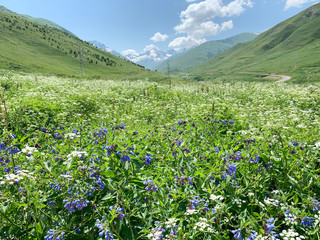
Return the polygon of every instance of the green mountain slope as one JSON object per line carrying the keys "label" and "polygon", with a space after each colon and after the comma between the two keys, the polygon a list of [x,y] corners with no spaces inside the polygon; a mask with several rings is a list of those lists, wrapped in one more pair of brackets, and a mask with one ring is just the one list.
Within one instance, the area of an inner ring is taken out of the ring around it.
{"label": "green mountain slope", "polygon": [[10,10],[1,5],[0,6],[0,13],[6,13],[10,14],[19,15],[17,13]]}
{"label": "green mountain slope", "polygon": [[210,41],[202,44],[196,47],[191,49],[185,53],[180,55],[174,56],[163,62],[154,68],[161,72],[167,72],[167,64],[169,60],[170,66],[170,72],[177,72],[181,71],[197,66],[225,50],[230,48],[236,44],[244,42],[249,41],[257,37],[257,34],[251,33],[242,33],[227,39],[215,41]]}
{"label": "green mountain slope", "polygon": [[0,5],[0,13],[9,13],[7,14],[17,15],[28,19],[41,24],[47,25],[51,27],[54,27],[60,30],[69,34],[74,35],[74,34],[69,31],[68,30],[53,22],[49,20],[41,18],[37,18],[27,15],[19,14],[6,8],[5,7]]}
{"label": "green mountain slope", "polygon": [[239,44],[211,59],[202,65],[189,71],[195,74],[202,74],[206,73],[210,75],[218,73],[259,72],[281,72],[285,73],[296,72],[305,72],[319,70],[320,66],[320,4],[316,4],[307,9],[279,24],[260,35],[252,41],[245,43]]}
{"label": "green mountain slope", "polygon": [[67,33],[46,25],[39,24],[19,16],[5,13],[0,13],[0,68],[30,72],[69,75],[74,75],[78,76],[80,73],[80,47],[81,47],[83,66],[83,71],[86,76],[117,77],[126,77],[124,78],[141,77],[160,76],[160,73],[152,73],[138,66],[99,49]]}
{"label": "green mountain slope", "polygon": [[33,21],[44,25],[48,25],[48,26],[56,28],[71,35],[75,36],[74,34],[61,26],[49,20],[41,18],[37,18],[27,15],[21,15],[21,16]]}

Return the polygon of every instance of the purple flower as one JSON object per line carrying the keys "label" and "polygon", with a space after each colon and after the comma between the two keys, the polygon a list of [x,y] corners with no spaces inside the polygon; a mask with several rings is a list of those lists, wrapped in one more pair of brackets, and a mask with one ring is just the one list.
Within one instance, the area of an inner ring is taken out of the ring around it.
{"label": "purple flower", "polygon": [[267,220],[267,226],[265,230],[268,234],[269,233],[275,228],[275,225],[273,225],[274,219],[275,218],[271,218]]}
{"label": "purple flower", "polygon": [[235,176],[237,166],[234,164],[228,164],[227,167],[228,167],[226,171],[222,177],[222,179],[226,179],[224,178],[228,175],[233,177],[234,179],[236,175]]}
{"label": "purple flower", "polygon": [[253,230],[251,230],[251,234],[252,235],[248,236],[247,240],[253,240],[257,238],[257,232],[256,232]]}
{"label": "purple flower", "polygon": [[125,155],[122,155],[121,160],[121,162],[124,162],[132,160],[131,159],[127,154],[123,154]]}
{"label": "purple flower", "polygon": [[301,222],[301,226],[307,226],[308,227],[313,225],[313,222],[314,218],[313,217],[309,217],[305,216],[302,220]]}
{"label": "purple flower", "polygon": [[144,188],[148,191],[152,191],[156,192],[158,188],[154,183],[152,180],[148,180],[144,182],[144,183],[146,187]]}
{"label": "purple flower", "polygon": [[152,158],[150,153],[145,156],[145,161],[144,162],[146,165],[150,165],[152,160],[154,159]]}
{"label": "purple flower", "polygon": [[234,234],[234,238],[239,239],[237,240],[242,240],[241,231],[241,229],[236,229],[238,230],[233,230],[232,233]]}
{"label": "purple flower", "polygon": [[64,240],[63,236],[64,236],[65,233],[62,232],[61,234],[55,233],[56,232],[52,229],[50,229],[47,231],[47,235],[43,238],[46,240]]}
{"label": "purple flower", "polygon": [[315,199],[312,204],[313,206],[313,211],[319,211],[320,209],[320,201],[319,201]]}
{"label": "purple flower", "polygon": [[65,203],[64,207],[68,209],[69,212],[75,212],[75,207],[77,210],[81,210],[86,207],[87,207],[89,202],[88,200],[85,200],[82,198],[78,199],[72,200],[63,200],[63,203]]}
{"label": "purple flower", "polygon": [[100,233],[99,231],[99,236],[102,237],[104,236],[104,239],[107,240],[112,240],[114,238],[112,233],[111,233],[109,229],[106,228],[105,219],[103,216],[101,220],[97,219],[96,222],[97,222],[96,227],[99,229]]}

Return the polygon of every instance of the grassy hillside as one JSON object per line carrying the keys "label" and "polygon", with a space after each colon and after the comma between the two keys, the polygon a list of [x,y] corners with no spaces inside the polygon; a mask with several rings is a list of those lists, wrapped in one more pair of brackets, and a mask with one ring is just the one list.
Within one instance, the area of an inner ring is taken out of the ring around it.
{"label": "grassy hillside", "polygon": [[252,41],[238,45],[220,54],[197,68],[190,70],[194,74],[207,73],[207,77],[219,73],[229,74],[243,72],[278,72],[295,74],[308,73],[315,73],[319,72],[320,64],[320,4],[316,4],[291,18],[279,24],[260,35]]}
{"label": "grassy hillside", "polygon": [[6,8],[6,7],[0,5],[0,13],[6,13],[14,15],[17,15],[26,18],[30,20],[44,25],[48,25],[48,26],[56,28],[62,31],[75,36],[75,35],[66,29],[55,23],[49,20],[41,18],[37,18],[27,15],[19,14]]}
{"label": "grassy hillside", "polygon": [[181,71],[197,66],[227,49],[239,43],[249,41],[255,38],[258,34],[250,33],[243,33],[238,35],[237,35],[227,39],[215,41],[210,41],[202,44],[190,50],[183,54],[176,56],[172,57],[155,67],[155,69],[161,72],[167,72],[167,64],[169,60],[170,66],[170,72],[177,72]]}
{"label": "grassy hillside", "polygon": [[83,72],[85,76],[117,77],[132,78],[161,77],[160,73],[152,73],[138,66],[99,49],[71,35],[49,26],[36,23],[20,16],[4,13],[0,13],[0,68],[29,72],[68,75],[80,75],[80,56],[79,51],[81,46],[83,63]]}
{"label": "grassy hillside", "polygon": [[48,25],[49,27],[53,27],[58,29],[71,35],[72,35],[76,36],[74,34],[61,26],[49,20],[41,18],[37,18],[27,15],[19,15],[26,18],[30,20],[44,25]]}

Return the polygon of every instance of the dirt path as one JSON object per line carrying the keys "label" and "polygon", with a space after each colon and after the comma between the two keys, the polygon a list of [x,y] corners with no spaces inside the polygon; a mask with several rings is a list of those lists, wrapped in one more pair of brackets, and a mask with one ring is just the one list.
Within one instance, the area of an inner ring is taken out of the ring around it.
{"label": "dirt path", "polygon": [[271,74],[271,75],[264,76],[263,78],[265,78],[277,80],[276,83],[284,82],[289,80],[293,77],[290,76],[282,75]]}
{"label": "dirt path", "polygon": [[291,79],[292,77],[291,76],[279,75],[274,75],[280,77],[281,79],[275,82],[277,82],[278,83],[287,81]]}

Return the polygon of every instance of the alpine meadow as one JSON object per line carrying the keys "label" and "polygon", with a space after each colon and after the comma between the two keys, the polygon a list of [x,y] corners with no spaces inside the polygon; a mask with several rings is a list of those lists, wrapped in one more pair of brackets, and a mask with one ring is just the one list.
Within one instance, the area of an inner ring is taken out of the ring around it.
{"label": "alpine meadow", "polygon": [[[103,50],[80,38],[77,33],[48,20],[18,13],[0,5],[0,137],[0,240],[113,240],[243,240],[320,240],[320,18],[320,3],[316,3],[260,34],[246,32],[232,37],[203,42],[160,60],[154,71],[138,64],[138,53],[132,54],[137,60],[113,55],[107,48]],[[227,1],[199,0],[188,2],[188,9],[210,1],[222,3]],[[157,53],[150,50],[152,57]]]}

